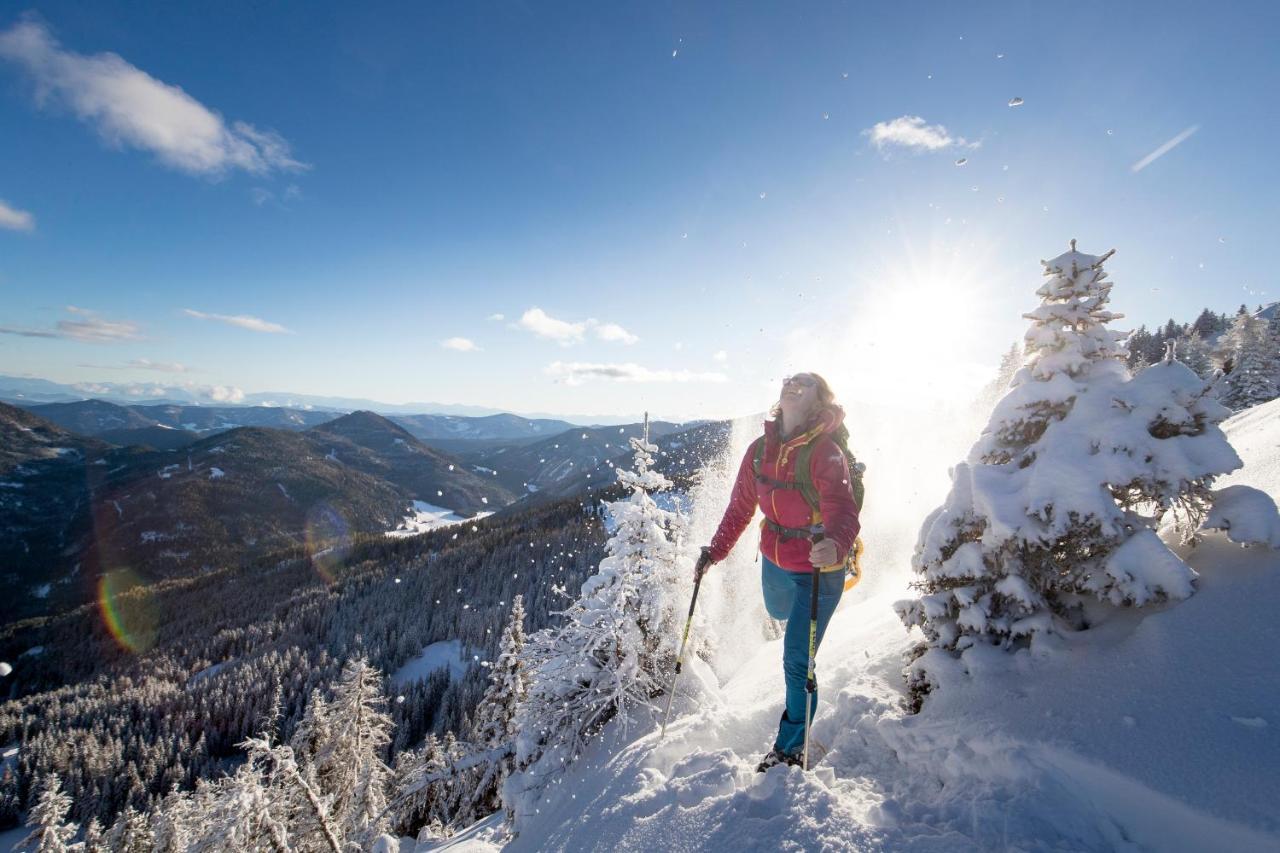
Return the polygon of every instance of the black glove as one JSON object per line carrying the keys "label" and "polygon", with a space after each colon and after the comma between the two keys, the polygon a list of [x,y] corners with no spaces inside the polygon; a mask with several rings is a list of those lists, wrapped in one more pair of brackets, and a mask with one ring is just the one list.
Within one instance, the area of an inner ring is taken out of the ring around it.
{"label": "black glove", "polygon": [[694,569],[694,579],[695,583],[699,581],[709,568],[713,562],[711,555],[711,548],[708,546],[702,546],[701,552]]}

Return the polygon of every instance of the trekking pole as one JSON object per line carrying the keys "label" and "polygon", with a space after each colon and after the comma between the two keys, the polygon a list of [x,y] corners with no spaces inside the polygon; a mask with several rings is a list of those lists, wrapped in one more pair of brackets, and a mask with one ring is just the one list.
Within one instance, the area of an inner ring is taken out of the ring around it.
{"label": "trekking pole", "polygon": [[704,547],[695,567],[695,583],[681,642],[675,664],[674,673],[668,693],[668,698],[661,728],[660,741],[664,738],[675,690],[676,681],[682,669],[683,657],[690,629],[702,577],[711,561],[709,548]]}
{"label": "trekking pole", "polygon": [[[820,567],[814,565],[812,571],[810,606],[809,647],[806,687],[806,718],[802,767],[806,772],[809,768],[809,757],[810,735],[816,702],[815,657],[816,659]],[[824,539],[825,531],[822,524],[811,526],[811,543],[815,545]]]}

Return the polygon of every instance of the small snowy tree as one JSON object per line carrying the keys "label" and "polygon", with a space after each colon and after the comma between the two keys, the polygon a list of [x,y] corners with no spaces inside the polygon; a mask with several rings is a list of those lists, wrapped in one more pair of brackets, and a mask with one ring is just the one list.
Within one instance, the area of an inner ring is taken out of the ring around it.
{"label": "small snowy tree", "polygon": [[1265,322],[1247,313],[1238,313],[1223,339],[1223,348],[1230,353],[1232,368],[1226,379],[1222,399],[1225,404],[1236,410],[1241,410],[1277,397],[1276,385],[1278,364],[1272,337]]}
{"label": "small snowy tree", "polygon": [[992,407],[1007,393],[1011,382],[1021,366],[1024,356],[1021,344],[1015,341],[1002,356],[996,375],[983,389],[979,396],[979,402],[986,409]]}
{"label": "small snowy tree", "polygon": [[631,706],[644,705],[661,693],[675,655],[676,635],[670,591],[677,585],[677,559],[685,523],[681,515],[658,507],[651,494],[671,488],[672,482],[651,467],[657,447],[649,442],[647,416],[643,438],[630,439],[635,461],[634,470],[617,470],[618,479],[631,495],[606,505],[615,528],[597,573],[584,582],[579,598],[563,613],[563,625],[534,634],[525,649],[530,675],[529,693],[517,712],[516,764],[520,772],[513,774],[503,789],[503,803],[516,819],[541,796],[541,791],[575,759],[605,723]]}
{"label": "small snowy tree", "polygon": [[1033,323],[1026,335],[1028,359],[966,460],[953,470],[951,493],[924,523],[913,560],[920,597],[895,605],[906,626],[921,628],[931,648],[910,667],[907,675],[917,698],[938,683],[933,670],[945,669],[950,656],[980,644],[1009,648],[1080,624],[1079,597],[1085,594],[1115,605],[1138,605],[1191,596],[1195,574],[1154,532],[1162,523],[1193,537],[1214,503],[1213,478],[1239,467],[1240,461],[1217,424],[1229,413],[1211,397],[1207,384],[1169,354],[1130,380],[1119,336],[1105,325],[1118,317],[1106,309],[1111,287],[1102,266],[1111,253],[1098,257],[1077,252],[1073,240],[1070,252],[1044,263],[1047,281],[1037,292],[1043,303],[1027,316]]}
{"label": "small snowy tree", "polygon": [[34,853],[63,853],[69,849],[70,840],[78,833],[76,826],[65,821],[71,806],[71,798],[62,791],[60,780],[55,776],[47,774],[42,781],[38,797],[28,816],[27,824],[33,831],[23,839],[19,846],[35,845]]}
{"label": "small snowy tree", "polygon": [[1206,380],[1212,379],[1217,369],[1213,362],[1210,348],[1198,332],[1194,328],[1178,341],[1176,352],[1177,359],[1187,366],[1200,378]]}

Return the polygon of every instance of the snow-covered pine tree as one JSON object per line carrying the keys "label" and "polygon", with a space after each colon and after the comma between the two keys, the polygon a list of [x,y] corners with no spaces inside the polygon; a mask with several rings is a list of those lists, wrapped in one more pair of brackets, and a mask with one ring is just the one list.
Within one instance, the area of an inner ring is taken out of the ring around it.
{"label": "snow-covered pine tree", "polygon": [[115,853],[152,853],[153,843],[151,830],[147,814],[138,810],[130,802],[119,814],[107,833],[105,840],[107,848]]}
{"label": "snow-covered pine tree", "polygon": [[671,488],[672,482],[652,468],[657,447],[649,442],[647,414],[643,437],[629,439],[634,452],[634,470],[616,470],[620,484],[631,491],[628,497],[605,504],[615,528],[597,573],[583,583],[580,596],[562,615],[564,624],[533,634],[524,650],[530,676],[528,695],[517,711],[516,771],[503,787],[503,802],[514,821],[533,807],[547,785],[557,779],[607,721],[635,706],[646,705],[664,689],[678,640],[671,591],[677,587],[677,562],[686,522],[682,515],[658,507],[651,494]]}
{"label": "snow-covered pine tree", "polygon": [[1216,499],[1210,487],[1215,476],[1239,468],[1240,462],[1217,424],[1229,413],[1210,396],[1207,384],[1169,354],[1130,380],[1119,335],[1105,326],[1118,317],[1106,309],[1111,288],[1102,265],[1111,253],[1098,257],[1077,252],[1073,240],[1071,251],[1043,264],[1048,281],[1037,291],[1043,303],[1027,316],[1033,323],[1026,335],[1028,359],[966,460],[953,470],[951,493],[924,523],[913,559],[920,596],[895,605],[906,626],[922,629],[930,647],[907,671],[917,701],[938,682],[952,655],[980,645],[1009,647],[1079,625],[1079,596],[1089,595],[1114,605],[1138,605],[1192,595],[1195,572],[1165,546],[1154,530],[1163,522],[1192,537]]}
{"label": "snow-covered pine tree", "polygon": [[32,827],[32,832],[23,839],[19,846],[35,845],[33,853],[65,853],[69,848],[71,840],[77,833],[77,827],[65,820],[72,804],[70,797],[62,791],[60,780],[51,774],[43,777],[37,799],[28,816],[27,826]]}
{"label": "snow-covered pine tree", "polygon": [[[1181,337],[1177,343],[1176,358],[1188,367],[1200,378],[1206,380],[1212,379],[1217,369],[1211,356],[1211,350],[1197,330],[1193,327],[1189,332]],[[1134,369],[1135,374],[1140,371]]]}
{"label": "snow-covered pine tree", "polygon": [[83,846],[83,853],[105,853],[106,849],[103,828],[95,816],[90,818],[84,829]]}
{"label": "snow-covered pine tree", "polygon": [[392,787],[396,792],[394,803],[399,832],[411,832],[417,828],[419,838],[424,841],[445,837],[449,833],[448,825],[453,817],[449,810],[449,799],[451,792],[447,784],[453,773],[441,740],[429,732],[419,750],[399,754]]}
{"label": "snow-covered pine tree", "polygon": [[982,406],[986,409],[992,407],[1007,393],[1011,381],[1021,366],[1023,359],[1023,349],[1021,344],[1015,341],[1002,356],[996,375],[980,394],[979,399]]}
{"label": "snow-covered pine tree", "polygon": [[312,701],[295,735],[294,746],[300,766],[328,805],[329,818],[341,837],[362,844],[370,841],[385,830],[386,794],[391,772],[380,757],[391,738],[392,721],[384,709],[386,702],[381,690],[381,674],[361,658],[345,664],[328,701]]}
{"label": "snow-covered pine tree", "polygon": [[1223,348],[1230,353],[1232,368],[1226,378],[1222,398],[1225,404],[1238,411],[1275,398],[1277,393],[1277,371],[1280,367],[1266,322],[1244,312],[1237,314],[1223,339]]}
{"label": "snow-covered pine tree", "polygon": [[478,707],[472,738],[473,749],[480,753],[479,760],[467,774],[468,789],[461,799],[459,813],[455,818],[459,825],[464,825],[501,808],[501,787],[514,768],[515,739],[517,735],[516,714],[528,691],[528,676],[522,656],[525,644],[523,596],[516,594],[500,643],[501,651],[497,661],[491,666],[489,687]]}

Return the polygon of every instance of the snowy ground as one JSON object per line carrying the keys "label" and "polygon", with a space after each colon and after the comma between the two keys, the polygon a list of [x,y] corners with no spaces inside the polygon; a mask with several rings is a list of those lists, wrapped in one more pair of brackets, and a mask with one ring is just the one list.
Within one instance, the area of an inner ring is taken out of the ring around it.
{"label": "snowy ground", "polygon": [[450,509],[415,500],[412,506],[412,512],[406,516],[399,527],[384,534],[389,537],[404,537],[417,535],[431,530],[485,517],[493,513],[489,512],[479,513],[471,519],[460,516]]}
{"label": "snowy ground", "polygon": [[[890,608],[907,583],[903,547],[869,548],[868,579],[842,602],[818,657],[822,701],[814,733],[831,751],[811,774],[783,766],[757,775],[752,766],[772,740],[781,703],[780,641],[726,645],[744,657],[688,667],[664,743],[650,719],[635,719],[627,732],[614,724],[512,841],[491,818],[444,845],[458,850],[732,850],[736,849],[964,851],[969,850],[1280,851],[1280,627],[1280,552],[1241,549],[1215,533],[1186,557],[1201,574],[1196,595],[1178,606],[1117,613],[1038,659],[995,654],[949,680],[916,717],[903,713],[902,656],[912,641]],[[1246,467],[1221,484],[1246,483],[1280,498],[1280,400],[1252,410],[1225,425]],[[753,579],[739,566],[723,586],[750,589]],[[712,599],[708,611],[732,611]]]}
{"label": "snowy ground", "polygon": [[474,652],[463,647],[461,640],[456,639],[433,643],[425,647],[420,654],[398,669],[391,677],[392,684],[400,685],[428,677],[434,671],[447,668],[452,679],[461,678],[478,657]]}

